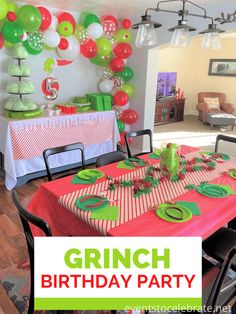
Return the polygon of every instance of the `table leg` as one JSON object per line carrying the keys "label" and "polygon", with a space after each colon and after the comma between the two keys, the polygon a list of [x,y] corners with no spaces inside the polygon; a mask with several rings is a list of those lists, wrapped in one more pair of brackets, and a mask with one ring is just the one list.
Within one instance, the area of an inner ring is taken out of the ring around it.
{"label": "table leg", "polygon": [[232,124],[231,127],[231,131],[235,130],[234,129],[235,124]]}
{"label": "table leg", "polygon": [[211,122],[210,126],[212,130],[213,128],[213,124]]}

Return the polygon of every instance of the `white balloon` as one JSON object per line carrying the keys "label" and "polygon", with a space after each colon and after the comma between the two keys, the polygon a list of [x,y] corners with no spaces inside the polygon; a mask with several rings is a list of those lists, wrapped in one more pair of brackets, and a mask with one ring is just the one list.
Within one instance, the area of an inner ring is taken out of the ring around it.
{"label": "white balloon", "polygon": [[122,111],[128,109],[130,107],[130,103],[128,102],[126,105],[122,106],[121,107]]}
{"label": "white balloon", "polygon": [[105,93],[110,93],[112,91],[113,87],[113,81],[111,80],[106,80],[108,79],[104,80],[103,80],[100,82],[98,87],[99,87],[100,92]]}
{"label": "white balloon", "polygon": [[26,33],[24,30],[22,41],[26,41],[28,37],[27,31]]}
{"label": "white balloon", "polygon": [[58,21],[57,17],[53,14],[52,13],[52,18],[51,25],[50,23],[49,29],[53,30],[57,30],[58,25]]}
{"label": "white balloon", "polygon": [[131,128],[131,126],[127,124],[125,124],[125,128],[124,131],[126,132],[130,132]]}
{"label": "white balloon", "polygon": [[77,57],[80,52],[80,46],[78,41],[75,36],[71,35],[73,36],[67,37],[67,38],[69,46],[68,47],[66,50],[62,50],[58,48],[57,47],[57,52],[60,57],[65,60],[73,60]]}
{"label": "white balloon", "polygon": [[49,29],[47,30],[43,33],[44,37],[45,44],[49,47],[51,48],[55,48],[59,45],[60,41],[60,35],[58,34],[59,33],[53,30]]}
{"label": "white balloon", "polygon": [[101,24],[97,23],[92,23],[88,26],[87,30],[88,36],[93,39],[95,40],[99,38],[103,35],[103,28]]}

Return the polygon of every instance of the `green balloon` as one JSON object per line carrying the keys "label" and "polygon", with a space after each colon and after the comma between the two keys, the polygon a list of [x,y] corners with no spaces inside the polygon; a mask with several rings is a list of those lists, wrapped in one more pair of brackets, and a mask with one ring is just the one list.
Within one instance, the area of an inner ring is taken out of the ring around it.
{"label": "green balloon", "polygon": [[118,128],[120,133],[124,132],[125,128],[125,123],[119,119],[115,120],[117,121]]}
{"label": "green balloon", "polygon": [[134,86],[128,83],[127,83],[122,87],[118,88],[118,89],[127,93],[130,99],[134,94],[135,90],[134,91]]}
{"label": "green balloon", "polygon": [[112,54],[109,55],[104,57],[105,56],[99,56],[98,53],[95,57],[90,59],[90,60],[93,64],[105,67],[108,66],[112,57]]}
{"label": "green balloon", "polygon": [[119,73],[119,76],[123,78],[125,82],[127,82],[133,78],[133,74],[134,74],[132,69],[130,67],[126,66],[125,66],[124,70]]}
{"label": "green balloon", "polygon": [[40,26],[42,21],[42,17],[40,11],[35,7],[31,5],[25,5],[21,7],[20,7],[17,14],[17,20],[26,32],[33,32],[37,30]]}
{"label": "green balloon", "polygon": [[44,41],[42,32],[35,32],[27,34],[29,35],[26,41],[24,41],[24,45],[28,53],[32,54],[33,55],[37,55],[41,53],[43,51],[44,47]]}
{"label": "green balloon", "polygon": [[0,20],[4,19],[6,17],[8,10],[8,6],[5,0],[0,0]]}
{"label": "green balloon", "polygon": [[73,31],[73,26],[70,22],[66,21],[61,22],[58,26],[58,32],[61,36],[66,37],[68,37],[72,35],[74,30]]}
{"label": "green balloon", "polygon": [[98,17],[94,14],[87,13],[83,13],[82,15],[81,13],[80,19],[80,23],[84,25],[85,28],[87,28],[90,24],[95,23],[100,23],[100,21]]}
{"label": "green balloon", "polygon": [[15,12],[17,11],[17,7],[15,3],[13,2],[9,2],[7,3],[8,9],[8,11]]}
{"label": "green balloon", "polygon": [[7,21],[3,24],[2,28],[2,32],[4,39],[13,44],[21,42],[23,37],[24,32],[23,28],[19,25],[19,23],[14,21],[14,22]]}
{"label": "green balloon", "polygon": [[95,41],[97,45],[97,49],[99,57],[100,56],[106,56],[110,54],[112,50],[112,45],[110,41],[105,37],[101,37]]}
{"label": "green balloon", "polygon": [[120,42],[131,43],[132,39],[132,34],[129,30],[125,29],[120,29],[115,33],[114,37],[117,42],[120,43]]}
{"label": "green balloon", "polygon": [[15,45],[14,44],[9,42],[5,40],[4,41],[4,47],[7,48],[11,48]]}

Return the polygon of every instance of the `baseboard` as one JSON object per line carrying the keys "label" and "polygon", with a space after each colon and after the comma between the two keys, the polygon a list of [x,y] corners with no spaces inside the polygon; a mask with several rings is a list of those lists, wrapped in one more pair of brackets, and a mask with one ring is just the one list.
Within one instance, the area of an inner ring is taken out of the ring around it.
{"label": "baseboard", "polygon": [[184,116],[189,115],[191,115],[198,116],[198,112],[197,111],[192,109],[189,109],[184,111]]}

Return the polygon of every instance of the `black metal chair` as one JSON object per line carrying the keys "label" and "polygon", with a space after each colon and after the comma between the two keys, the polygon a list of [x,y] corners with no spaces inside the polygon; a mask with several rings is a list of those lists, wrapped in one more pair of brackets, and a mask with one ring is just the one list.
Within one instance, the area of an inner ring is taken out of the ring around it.
{"label": "black metal chair", "polygon": [[[218,152],[219,150],[219,142],[222,141],[233,143],[236,143],[236,137],[223,135],[224,134],[220,134],[216,137],[215,152]],[[233,219],[233,220],[228,223],[228,226],[231,228],[236,229],[236,218]]]}
{"label": "black metal chair", "polygon": [[108,153],[98,156],[96,160],[96,167],[100,167],[109,164],[124,160],[126,159],[126,158],[125,154],[119,151],[116,151]]}
{"label": "black metal chair", "polygon": [[[76,150],[79,150],[81,154],[81,158],[82,168],[83,170],[85,168],[84,161],[84,144],[80,142],[76,143],[63,146],[52,148],[44,150],[43,155],[43,156],[45,163],[48,179],[48,181],[52,181],[53,179],[49,161],[49,157],[52,155],[68,152]],[[68,175],[69,174],[65,174],[63,175],[56,178],[56,179],[64,177]]]}
{"label": "black metal chair", "polygon": [[[221,296],[221,302],[219,305],[222,306],[220,307],[226,306],[235,298],[236,294],[236,279],[235,277],[231,280],[223,287],[223,286],[225,282],[228,271],[231,266],[232,262],[236,255],[236,246],[235,246],[230,249],[230,250],[226,256],[219,272],[215,280],[212,288],[208,297],[207,301],[205,305],[205,309],[204,313],[216,314],[220,312],[220,309],[217,310],[217,302]],[[225,296],[223,298],[222,295],[223,295]]]}
{"label": "black metal chair", "polygon": [[[146,153],[151,153],[153,152],[152,137],[152,133],[150,129],[146,129],[144,130],[132,131],[128,133],[125,134],[125,140],[127,149],[127,153],[129,158],[138,156],[142,155]],[[148,135],[149,137],[149,142],[150,146],[149,151],[145,152],[143,152],[136,154],[132,154],[131,151],[129,141],[129,139],[141,136],[145,136],[143,135]]]}
{"label": "black metal chair", "polygon": [[43,231],[46,236],[52,236],[50,228],[47,222],[43,220],[43,219],[36,216],[27,211],[21,204],[18,198],[17,192],[13,190],[12,194],[12,198],[15,205],[19,213],[23,228],[26,239],[28,249],[30,264],[31,288],[30,286],[30,296],[28,312],[30,314],[34,313],[34,240],[30,227],[29,223],[33,224],[34,225]]}
{"label": "black metal chair", "polygon": [[[209,237],[205,240],[203,241],[202,248],[205,253],[216,260],[217,261],[222,264],[230,250],[235,246],[236,248],[236,230],[234,230],[230,228],[222,227]],[[236,270],[236,258],[235,258],[232,263],[232,268],[235,272]]]}
{"label": "black metal chair", "polygon": [[234,143],[236,143],[236,137],[228,136],[221,134],[220,134],[216,137],[215,152],[218,152],[219,148],[219,143],[220,141],[224,141]]}

